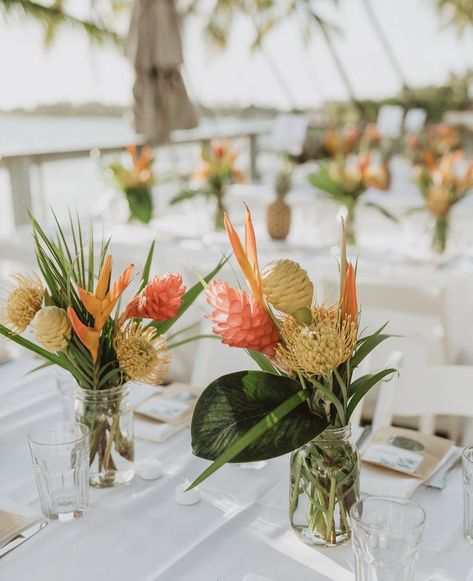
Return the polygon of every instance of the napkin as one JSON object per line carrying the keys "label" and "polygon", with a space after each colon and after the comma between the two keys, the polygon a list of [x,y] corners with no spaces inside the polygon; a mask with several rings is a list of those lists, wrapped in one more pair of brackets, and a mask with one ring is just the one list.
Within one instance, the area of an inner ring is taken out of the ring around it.
{"label": "napkin", "polygon": [[[420,484],[428,479],[449,458],[453,445],[452,441],[424,434],[417,431],[390,427],[379,430],[373,435],[363,448],[361,456],[364,461],[360,476],[360,488],[362,493],[368,495],[378,495],[408,498],[413,494]],[[397,466],[392,468],[381,466],[374,457],[387,455],[382,462],[390,462],[389,453],[389,447],[394,451],[398,450],[402,458],[402,466]],[[419,448],[415,452],[410,449],[391,445],[393,441],[417,444]]]}
{"label": "napkin", "polygon": [[41,519],[38,515],[34,513],[27,507],[6,498],[0,497],[0,550],[4,547],[28,528]]}
{"label": "napkin", "polygon": [[196,396],[190,386],[181,382],[176,382],[156,393],[155,392],[134,404],[135,417],[134,432],[137,438],[155,442],[163,442],[176,433],[189,426],[196,400]]}

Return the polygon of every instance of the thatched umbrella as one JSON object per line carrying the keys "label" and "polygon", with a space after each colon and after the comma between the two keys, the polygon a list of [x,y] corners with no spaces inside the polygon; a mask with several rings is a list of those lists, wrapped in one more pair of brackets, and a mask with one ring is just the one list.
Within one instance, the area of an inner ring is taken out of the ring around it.
{"label": "thatched umbrella", "polygon": [[196,112],[189,99],[180,71],[183,60],[179,20],[174,0],[134,0],[129,32],[126,44],[126,53],[134,68],[136,77],[133,90],[134,102],[134,123],[136,132],[146,135],[151,143],[166,141],[171,131],[177,129],[187,129],[197,126]]}

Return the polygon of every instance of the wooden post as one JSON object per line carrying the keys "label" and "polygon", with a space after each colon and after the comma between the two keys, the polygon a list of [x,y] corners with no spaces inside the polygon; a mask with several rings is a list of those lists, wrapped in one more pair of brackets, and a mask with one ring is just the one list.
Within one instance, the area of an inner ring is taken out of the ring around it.
{"label": "wooden post", "polygon": [[258,134],[250,134],[249,139],[250,137],[250,177],[252,181],[258,181],[260,178],[257,166],[258,148]]}
{"label": "wooden post", "polygon": [[13,157],[4,161],[9,172],[11,189],[11,198],[14,222],[15,226],[26,224],[30,222],[28,210],[32,208],[32,193],[30,171],[31,160],[27,157]]}

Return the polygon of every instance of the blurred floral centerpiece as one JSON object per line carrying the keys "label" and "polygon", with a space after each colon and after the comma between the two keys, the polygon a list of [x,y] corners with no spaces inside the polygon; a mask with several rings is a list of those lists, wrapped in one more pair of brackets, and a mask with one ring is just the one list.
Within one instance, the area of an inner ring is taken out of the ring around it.
{"label": "blurred floral centerpiece", "polygon": [[444,155],[450,152],[460,149],[461,145],[459,133],[456,128],[444,123],[430,125],[423,132],[416,134],[408,134],[406,137],[406,153],[408,158],[416,165],[428,165],[438,160]]}
{"label": "blurred floral centerpiece", "polygon": [[[70,241],[58,223],[56,236],[50,238],[33,218],[33,235],[40,276],[18,274],[10,280],[3,302],[0,334],[44,358],[46,365],[56,365],[70,373],[77,383],[76,398],[76,419],[90,428],[90,483],[95,486],[106,487],[127,483],[132,479],[134,453],[132,411],[126,399],[131,382],[159,385],[167,372],[169,359],[165,334],[192,303],[204,287],[200,282],[186,292],[179,273],[149,278],[154,246],[150,249],[137,291],[124,308],[120,308],[120,298],[132,282],[134,266],[130,265],[113,281],[112,276],[112,257],[108,254],[109,240],[96,246],[91,228],[86,243],[80,221],[71,224]],[[36,342],[23,334],[30,329]],[[204,279],[208,282],[219,268]]]}
{"label": "blurred floral centerpiece", "polygon": [[[309,180],[312,185],[321,190],[334,201],[346,208],[346,218],[347,238],[348,244],[355,245],[357,241],[355,221],[358,202],[366,190],[370,187],[380,190],[386,190],[390,188],[391,176],[388,161],[383,159],[377,164],[373,164],[373,156],[370,151],[359,155],[349,157],[339,156],[328,162],[320,163],[318,172],[310,175]],[[365,204],[374,208],[390,219],[396,220],[385,208],[373,202]]]}
{"label": "blurred floral centerpiece", "polygon": [[116,187],[125,194],[129,209],[129,213],[130,219],[135,219],[145,224],[149,223],[153,214],[153,207],[152,188],[156,180],[153,168],[153,157],[151,148],[147,146],[142,147],[140,152],[135,145],[127,146],[128,161],[124,163],[117,161],[107,166],[107,171],[111,173]]}
{"label": "blurred floral centerpiece", "polygon": [[340,295],[334,304],[314,301],[314,285],[298,263],[287,259],[274,260],[260,272],[251,217],[247,210],[244,248],[228,217],[226,226],[235,254],[249,287],[249,292],[216,279],[207,288],[207,300],[212,310],[208,318],[215,324],[213,330],[226,345],[245,349],[262,371],[242,371],[219,377],[205,389],[197,403],[192,420],[192,443],[194,455],[214,461],[190,486],[196,486],[227,462],[248,462],[265,460],[292,452],[289,509],[291,525],[298,536],[307,544],[333,546],[350,538],[349,509],[359,496],[359,460],[357,451],[350,439],[350,416],[369,389],[395,370],[389,369],[354,379],[354,374],[364,358],[387,337],[381,329],[372,335],[360,336],[354,267],[346,261],[346,248],[343,240],[340,270]]}
{"label": "blurred floral centerpiece", "polygon": [[225,196],[228,185],[235,183],[241,183],[245,181],[245,174],[236,167],[237,151],[232,149],[228,142],[215,140],[208,146],[201,147],[202,167],[193,174],[192,178],[196,185],[186,189],[171,200],[171,204],[176,204],[202,194],[215,203],[214,218],[214,230],[224,230]]}
{"label": "blurred floral centerpiece", "polygon": [[470,193],[473,188],[473,161],[465,162],[462,151],[457,151],[444,154],[437,162],[431,157],[426,158],[427,163],[418,165],[414,168],[415,174],[415,181],[425,201],[425,206],[409,210],[413,212],[425,209],[433,217],[432,249],[440,254],[446,252],[450,222],[450,213],[453,207]]}

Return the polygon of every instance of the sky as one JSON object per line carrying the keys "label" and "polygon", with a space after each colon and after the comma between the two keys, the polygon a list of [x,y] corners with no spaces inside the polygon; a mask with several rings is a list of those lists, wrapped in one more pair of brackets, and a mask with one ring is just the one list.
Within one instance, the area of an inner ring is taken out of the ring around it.
{"label": "sky", "polygon": [[[293,105],[304,107],[319,106],[325,99],[344,99],[346,94],[321,37],[316,37],[309,46],[305,46],[294,23],[288,22],[267,38],[265,48],[289,84],[293,97],[290,103],[275,80],[263,56],[250,52],[251,30],[243,17],[235,22],[228,49],[222,53],[210,48],[203,32],[202,18],[194,17],[186,22],[184,29],[185,75],[191,95],[201,103],[209,105],[265,105],[287,108]],[[42,29],[37,24],[24,20],[0,22],[0,110],[61,101],[80,103],[89,101],[125,105],[130,103],[133,77],[129,64],[118,49],[92,47],[82,33],[65,28],[61,29],[52,47],[44,48]],[[444,26],[433,9],[433,0],[376,0],[373,4],[383,27],[394,48],[410,85],[419,86],[444,82],[450,72],[460,72],[473,66],[473,33],[470,29],[461,40],[453,28]],[[361,0],[340,0],[338,10],[324,6],[326,15],[342,32],[334,41],[359,98],[388,96],[399,90],[399,83],[391,69],[371,28]]]}

